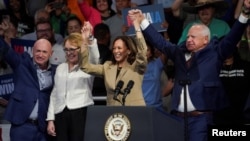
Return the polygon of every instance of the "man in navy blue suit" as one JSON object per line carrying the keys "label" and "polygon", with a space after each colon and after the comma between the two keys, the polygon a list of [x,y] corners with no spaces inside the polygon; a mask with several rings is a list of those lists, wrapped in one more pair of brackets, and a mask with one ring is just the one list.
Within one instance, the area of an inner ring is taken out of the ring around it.
{"label": "man in navy blue suit", "polygon": [[244,4],[242,8],[242,11],[240,16],[233,26],[229,34],[221,40],[215,37],[210,40],[210,32],[207,26],[200,23],[194,24],[190,29],[187,35],[186,41],[178,45],[173,44],[165,40],[153,27],[144,16],[140,10],[134,9],[129,11],[129,16],[132,21],[135,20],[140,24],[141,29],[134,29],[138,32],[143,32],[143,34],[147,40],[174,62],[175,66],[175,81],[172,96],[172,113],[177,117],[184,120],[185,126],[185,139],[192,141],[207,141],[208,137],[208,125],[213,124],[213,112],[225,107],[227,105],[226,98],[221,81],[219,77],[220,70],[224,60],[233,53],[238,42],[239,42],[246,27],[248,19],[250,15],[250,0],[244,0]]}
{"label": "man in navy blue suit", "polygon": [[46,130],[47,126],[46,120],[47,111],[50,95],[53,85],[53,77],[55,72],[56,66],[50,65],[48,60],[52,53],[52,47],[49,41],[45,39],[40,39],[36,41],[33,47],[32,53],[33,57],[32,57],[26,52],[21,54],[17,53],[10,47],[6,44],[2,38],[0,40],[0,58],[2,58],[10,65],[13,70],[14,78],[14,91],[11,95],[5,113],[5,119],[11,123],[10,136],[11,141],[48,141],[48,138]]}

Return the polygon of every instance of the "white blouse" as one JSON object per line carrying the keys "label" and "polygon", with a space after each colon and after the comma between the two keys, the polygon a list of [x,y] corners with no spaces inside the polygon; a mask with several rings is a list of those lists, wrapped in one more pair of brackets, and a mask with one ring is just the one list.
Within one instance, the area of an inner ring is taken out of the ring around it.
{"label": "white blouse", "polygon": [[[67,106],[68,109],[76,109],[88,106],[94,104],[92,96],[92,90],[94,78],[94,76],[88,74],[82,71],[78,65],[74,66],[73,70],[69,72],[69,68],[68,63],[61,63],[57,68],[55,76],[55,83],[50,97],[50,101],[47,116],[47,120],[54,120],[55,118],[55,114],[57,114],[63,111],[63,109]],[[96,64],[99,62],[99,57],[100,57],[97,44],[95,39],[93,44],[89,46],[90,56],[89,54],[89,59],[91,63]]]}

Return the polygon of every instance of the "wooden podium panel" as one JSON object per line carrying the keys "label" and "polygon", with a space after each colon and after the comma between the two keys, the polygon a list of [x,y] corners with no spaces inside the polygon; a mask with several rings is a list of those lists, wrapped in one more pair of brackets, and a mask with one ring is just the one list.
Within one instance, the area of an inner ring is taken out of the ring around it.
{"label": "wooden podium panel", "polygon": [[85,133],[85,137],[84,141],[106,141],[105,132],[105,125],[107,121],[113,114],[120,113],[126,116],[130,123],[130,133],[127,139],[129,141],[184,141],[184,124],[179,121],[169,114],[158,110],[152,107],[128,106],[90,106],[87,111],[87,115]]}

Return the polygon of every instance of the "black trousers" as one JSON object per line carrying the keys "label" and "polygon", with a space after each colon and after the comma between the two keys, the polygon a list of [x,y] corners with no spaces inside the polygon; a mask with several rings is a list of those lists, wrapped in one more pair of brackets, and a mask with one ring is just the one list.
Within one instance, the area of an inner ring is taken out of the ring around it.
{"label": "black trousers", "polygon": [[71,110],[66,107],[61,113],[55,115],[55,123],[56,137],[56,141],[82,141],[84,140],[84,136],[85,124],[87,107],[76,109]]}

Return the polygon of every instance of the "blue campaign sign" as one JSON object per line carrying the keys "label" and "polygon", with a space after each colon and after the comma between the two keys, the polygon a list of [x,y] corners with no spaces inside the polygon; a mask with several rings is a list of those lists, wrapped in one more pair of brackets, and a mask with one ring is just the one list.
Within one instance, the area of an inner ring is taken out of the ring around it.
{"label": "blue campaign sign", "polygon": [[8,74],[0,76],[0,97],[7,99],[8,99],[10,95],[14,90],[13,74]]}
{"label": "blue campaign sign", "polygon": [[[136,7],[136,8],[141,10],[144,15],[146,18],[154,27],[158,32],[162,32],[167,30],[168,29],[164,28],[161,26],[165,20],[165,17],[163,8],[162,4],[153,4],[155,5],[151,5]],[[131,21],[128,16],[128,11],[134,8],[125,8],[127,9],[123,9],[122,12],[123,21],[125,25],[129,26],[129,28],[127,32],[126,31],[126,35],[131,36],[131,35],[135,35],[135,30]]]}
{"label": "blue campaign sign", "polygon": [[163,4],[163,7],[166,8],[171,8],[171,7],[173,4],[175,0],[157,0],[156,3],[161,4],[159,3]]}
{"label": "blue campaign sign", "polygon": [[28,52],[32,58],[32,48],[35,42],[36,41],[31,40],[27,40],[15,38],[11,39],[11,45],[14,50],[19,53]]}

